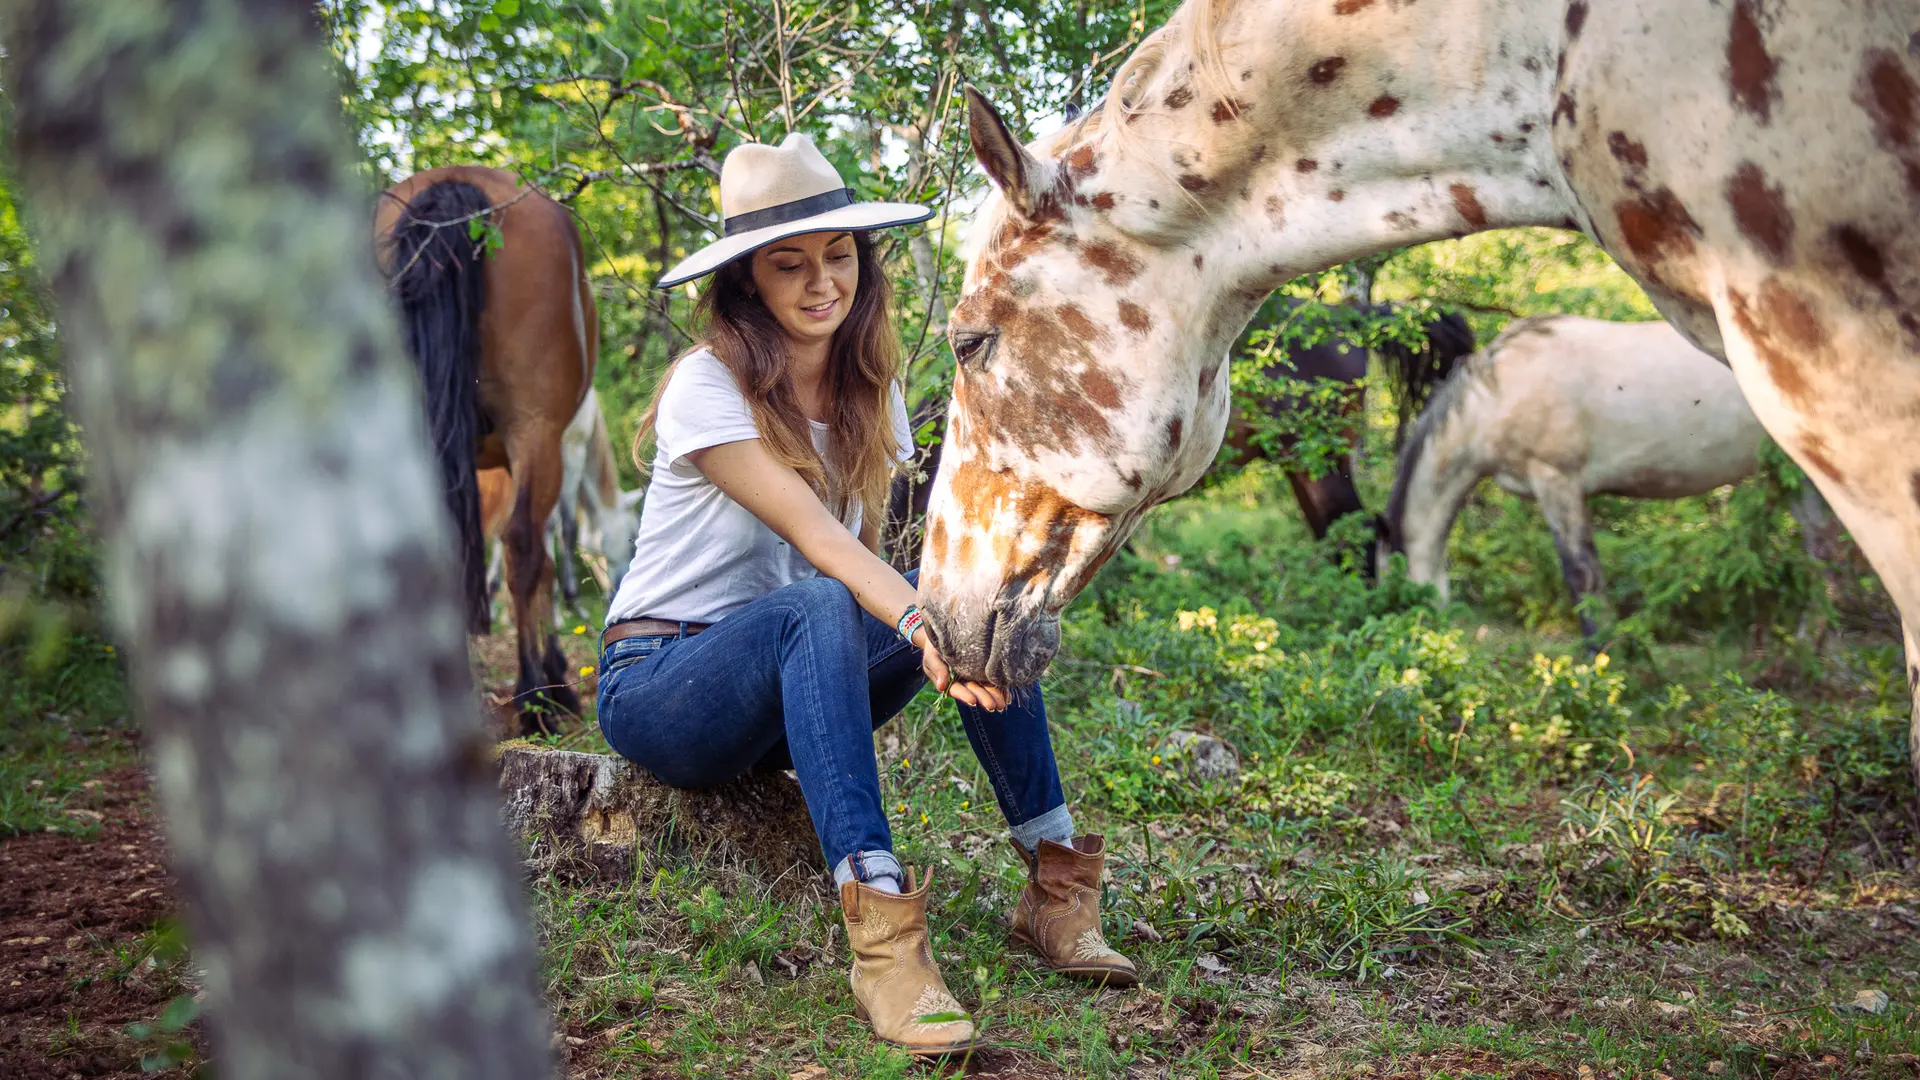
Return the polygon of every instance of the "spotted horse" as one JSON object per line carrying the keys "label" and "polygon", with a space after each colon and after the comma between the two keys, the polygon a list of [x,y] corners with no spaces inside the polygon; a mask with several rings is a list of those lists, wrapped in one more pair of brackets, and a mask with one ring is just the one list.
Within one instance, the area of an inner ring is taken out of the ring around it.
{"label": "spotted horse", "polygon": [[1058,614],[1152,506],[1190,487],[1213,457],[1228,419],[1227,347],[1268,292],[1291,277],[1385,249],[1515,225],[1582,229],[1607,249],[1690,341],[1726,362],[1762,425],[1814,478],[1904,613],[1911,675],[1920,615],[1920,241],[1912,227],[1920,192],[1920,0],[1244,0],[1189,0],[1121,65],[1101,106],[1025,147],[985,98],[968,91],[972,148],[997,190],[974,215],[964,287],[948,329],[958,364],[949,422],[952,443],[935,478],[920,589],[935,637],[959,676],[1021,686],[1038,680],[1058,646]]}

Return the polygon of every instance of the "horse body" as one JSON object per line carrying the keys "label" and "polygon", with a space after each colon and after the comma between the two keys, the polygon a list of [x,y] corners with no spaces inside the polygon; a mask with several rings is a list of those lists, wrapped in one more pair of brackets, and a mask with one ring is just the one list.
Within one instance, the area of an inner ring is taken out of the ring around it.
{"label": "horse body", "polygon": [[[1596,494],[1665,499],[1701,494],[1754,473],[1764,433],[1727,366],[1698,350],[1666,323],[1615,323],[1566,315],[1518,321],[1444,385],[1412,430],[1403,451],[1385,518],[1389,549],[1405,551],[1411,580],[1434,584],[1446,596],[1445,554],[1451,526],[1473,487],[1487,476],[1513,494],[1536,500],[1547,518],[1574,603],[1604,588],[1585,500]],[[1595,626],[1582,612],[1582,630],[1591,640]]]}
{"label": "horse body", "polygon": [[952,427],[960,437],[936,479],[922,589],[931,624],[960,676],[1020,684],[1037,679],[1057,646],[1057,614],[1146,509],[1194,480],[1223,423],[1222,341],[1281,280],[1374,251],[1508,225],[1561,225],[1593,234],[1693,342],[1726,359],[1766,430],[1813,476],[1882,578],[1912,630],[1920,611],[1920,451],[1911,438],[1920,386],[1913,350],[1920,333],[1920,245],[1909,225],[1920,190],[1920,81],[1907,42],[1920,23],[1917,0],[1673,5],[1652,0],[1470,0],[1446,5],[1384,0],[1190,0],[1122,66],[1103,107],[1027,150],[977,94],[968,102],[976,153],[996,185],[949,329],[959,360]]}
{"label": "horse body", "polygon": [[[574,552],[590,552],[588,567],[603,590],[610,588],[614,577],[632,561],[638,526],[637,508],[642,492],[620,490],[617,464],[596,392],[590,389],[561,437],[562,478],[559,496],[545,527],[545,541],[555,562],[560,600],[553,608],[553,626],[563,628],[564,611],[579,607]],[[515,486],[506,468],[482,470],[479,476],[483,525],[488,542],[500,540],[512,511]],[[502,548],[495,548],[488,568],[489,596],[498,591],[502,576]]]}
{"label": "horse body", "polygon": [[[504,531],[520,669],[517,690],[524,728],[541,727],[540,703],[577,713],[580,703],[556,639],[542,628],[550,616],[554,570],[543,541],[545,524],[557,500],[561,481],[560,438],[591,383],[598,345],[597,315],[577,233],[565,209],[500,169],[453,165],[419,173],[387,189],[376,208],[374,230],[382,268],[401,290],[403,322],[466,325],[467,333],[449,346],[428,335],[408,334],[422,369],[433,432],[459,530],[472,630],[484,630],[486,616],[483,532],[479,512],[477,469],[504,468],[512,475],[513,503]],[[484,302],[454,304],[400,287],[415,278],[447,282],[463,280]],[[483,220],[498,238],[498,247],[480,254],[480,243],[471,237],[467,217]],[[481,270],[477,286],[470,275],[476,264]]]}

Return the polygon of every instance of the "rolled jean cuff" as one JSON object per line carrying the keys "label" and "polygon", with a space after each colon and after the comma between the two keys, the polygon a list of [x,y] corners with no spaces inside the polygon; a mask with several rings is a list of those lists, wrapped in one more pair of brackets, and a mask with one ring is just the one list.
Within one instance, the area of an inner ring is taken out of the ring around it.
{"label": "rolled jean cuff", "polygon": [[905,872],[893,854],[887,851],[856,851],[843,858],[832,870],[836,888],[852,881],[870,882],[879,877],[892,877],[900,890],[904,891],[906,883]]}
{"label": "rolled jean cuff", "polygon": [[1041,840],[1052,840],[1064,844],[1070,844],[1075,833],[1073,820],[1067,804],[1063,803],[1046,812],[1026,822],[1010,826],[1013,839],[1026,851],[1033,852]]}

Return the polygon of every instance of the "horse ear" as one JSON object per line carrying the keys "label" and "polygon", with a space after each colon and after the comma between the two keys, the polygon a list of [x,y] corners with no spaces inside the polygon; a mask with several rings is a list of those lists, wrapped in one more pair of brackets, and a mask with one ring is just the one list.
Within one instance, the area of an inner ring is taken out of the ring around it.
{"label": "horse ear", "polygon": [[975,156],[997,188],[1003,193],[1018,215],[1033,217],[1050,185],[1050,166],[1029,152],[1012,132],[999,112],[973,86],[967,86],[964,91],[967,102],[970,140]]}

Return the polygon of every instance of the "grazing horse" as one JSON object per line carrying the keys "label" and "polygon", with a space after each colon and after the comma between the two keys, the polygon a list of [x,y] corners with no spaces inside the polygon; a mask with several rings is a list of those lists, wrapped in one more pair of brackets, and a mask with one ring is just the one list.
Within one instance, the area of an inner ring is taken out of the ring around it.
{"label": "grazing horse", "polygon": [[934,483],[920,592],[931,630],[958,677],[1022,686],[1038,679],[1058,646],[1058,614],[1154,504],[1187,488],[1207,468],[1227,424],[1226,348],[1265,295],[1296,275],[1387,249],[1499,227],[1542,225],[1584,230],[1605,248],[1692,343],[1727,361],[1762,425],[1814,480],[1858,542],[1904,616],[1911,682],[1920,678],[1920,442],[1912,438],[1920,404],[1920,233],[1920,63],[1908,41],[1920,23],[1914,0],[1830,0],[1826,3],[1543,0],[1189,0],[1122,64],[1102,105],[1028,149],[977,92],[967,98],[973,148],[996,190],[975,214],[965,281],[948,324],[957,362],[948,451]]}
{"label": "grazing horse", "polygon": [[[553,605],[554,627],[563,628],[563,609],[577,609],[579,600],[574,558],[577,551],[590,552],[588,568],[605,591],[632,560],[638,525],[637,507],[643,492],[621,490],[612,446],[596,394],[591,389],[562,436],[562,480],[559,498],[545,528],[546,542],[556,563],[560,602]],[[513,482],[506,469],[487,469],[478,475],[484,536],[490,543],[502,537],[512,508]],[[498,591],[502,576],[502,547],[496,547],[488,567],[488,596]],[[584,516],[586,526],[583,533],[579,522]]]}
{"label": "grazing horse", "polygon": [[[1487,475],[1508,492],[1537,501],[1551,529],[1565,581],[1576,607],[1605,588],[1586,503],[1593,494],[1669,500],[1705,493],[1753,474],[1764,433],[1727,366],[1696,349],[1667,323],[1619,323],[1560,314],[1517,321],[1442,386],[1413,427],[1403,447],[1385,518],[1383,557],[1392,550],[1406,554],[1410,579],[1435,585],[1447,597],[1446,546],[1453,522],[1474,487]],[[1822,535],[1823,507],[1817,498],[1793,506],[1809,545]],[[1591,644],[1597,631],[1589,613],[1579,611],[1582,636]]]}
{"label": "grazing horse", "polygon": [[378,258],[399,301],[406,344],[421,374],[433,440],[456,533],[471,632],[485,632],[489,621],[477,470],[504,467],[513,477],[514,500],[504,532],[519,663],[516,697],[523,731],[549,730],[552,710],[578,713],[580,703],[556,638],[546,629],[555,572],[544,542],[544,526],[558,497],[561,480],[560,438],[590,385],[598,346],[597,316],[577,232],[565,209],[503,170],[455,165],[421,172],[387,189],[377,203],[374,226]]}

